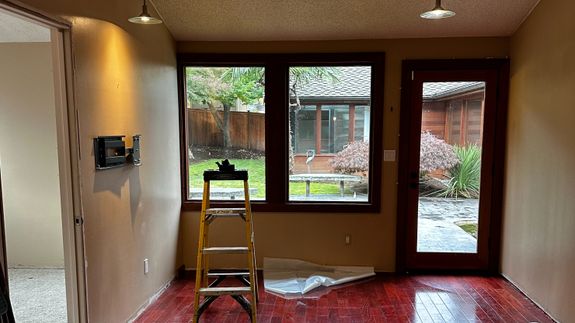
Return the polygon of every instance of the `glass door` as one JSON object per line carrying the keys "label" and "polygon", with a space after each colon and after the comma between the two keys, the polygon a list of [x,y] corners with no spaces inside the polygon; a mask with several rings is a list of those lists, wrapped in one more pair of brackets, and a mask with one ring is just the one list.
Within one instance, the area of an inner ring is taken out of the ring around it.
{"label": "glass door", "polygon": [[402,166],[405,174],[400,200],[400,210],[405,210],[403,219],[398,222],[405,224],[405,239],[403,248],[406,269],[461,269],[488,270],[490,265],[490,244],[493,216],[493,200],[495,196],[493,176],[495,164],[494,160],[498,98],[498,73],[492,70],[467,70],[421,71],[414,70],[411,74],[411,81],[409,85],[409,118],[408,139],[401,144],[408,147]]}
{"label": "glass door", "polygon": [[478,253],[478,241],[479,209],[481,180],[483,120],[485,96],[485,81],[457,81],[455,82],[423,82],[422,87],[421,125],[418,184],[419,184],[417,212],[417,252],[438,253]]}

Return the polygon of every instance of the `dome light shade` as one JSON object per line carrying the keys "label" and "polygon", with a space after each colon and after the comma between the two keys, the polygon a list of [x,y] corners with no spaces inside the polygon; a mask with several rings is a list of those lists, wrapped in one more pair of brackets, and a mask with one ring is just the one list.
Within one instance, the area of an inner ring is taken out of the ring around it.
{"label": "dome light shade", "polygon": [[161,24],[162,20],[154,17],[149,14],[147,9],[146,0],[143,0],[142,12],[137,16],[128,19],[129,22],[137,24]]}
{"label": "dome light shade", "polygon": [[441,0],[436,0],[436,4],[434,8],[431,10],[420,14],[420,17],[426,19],[435,19],[433,20],[447,18],[455,16],[455,12],[445,9],[441,6]]}

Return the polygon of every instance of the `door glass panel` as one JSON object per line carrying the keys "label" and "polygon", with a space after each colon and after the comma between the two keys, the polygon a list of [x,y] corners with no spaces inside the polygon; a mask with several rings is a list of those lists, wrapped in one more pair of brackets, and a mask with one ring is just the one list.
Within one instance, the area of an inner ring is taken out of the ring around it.
{"label": "door glass panel", "polygon": [[481,153],[481,142],[483,126],[485,82],[424,82],[423,87],[419,182],[418,221],[417,230],[417,252],[458,253],[477,253],[477,239],[479,216]]}

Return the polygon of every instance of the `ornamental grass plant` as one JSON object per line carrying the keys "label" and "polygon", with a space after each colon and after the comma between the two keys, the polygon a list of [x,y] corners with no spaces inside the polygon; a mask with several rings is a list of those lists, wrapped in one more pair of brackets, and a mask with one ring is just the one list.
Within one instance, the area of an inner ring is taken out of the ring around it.
{"label": "ornamental grass plant", "polygon": [[460,163],[457,164],[449,170],[450,179],[446,187],[441,194],[442,196],[456,198],[479,198],[480,189],[481,167],[481,148],[474,144],[462,147],[454,146],[454,151]]}

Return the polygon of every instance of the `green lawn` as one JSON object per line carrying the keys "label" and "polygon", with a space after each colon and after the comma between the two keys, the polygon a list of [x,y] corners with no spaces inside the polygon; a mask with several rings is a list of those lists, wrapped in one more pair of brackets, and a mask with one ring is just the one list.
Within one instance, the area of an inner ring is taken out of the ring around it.
{"label": "green lawn", "polygon": [[454,223],[459,226],[461,228],[466,232],[471,235],[477,239],[477,235],[478,225],[477,223],[471,223],[467,222],[457,223],[458,222]]}
{"label": "green lawn", "polygon": [[[238,169],[247,169],[249,174],[249,184],[250,188],[257,188],[257,193],[251,198],[260,199],[265,198],[265,163],[264,159],[235,159],[229,161]],[[190,163],[189,169],[190,179],[190,188],[203,188],[203,172],[208,169],[217,169],[216,161],[221,161],[218,159],[211,159],[195,163]],[[339,185],[336,183],[313,183],[310,187],[312,195],[317,194],[330,194],[339,195]],[[215,181],[211,183],[213,187],[232,188],[239,188],[243,187],[242,181]],[[289,190],[289,195],[305,195],[305,183],[290,183]]]}

